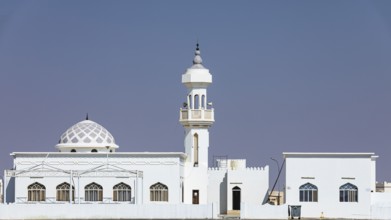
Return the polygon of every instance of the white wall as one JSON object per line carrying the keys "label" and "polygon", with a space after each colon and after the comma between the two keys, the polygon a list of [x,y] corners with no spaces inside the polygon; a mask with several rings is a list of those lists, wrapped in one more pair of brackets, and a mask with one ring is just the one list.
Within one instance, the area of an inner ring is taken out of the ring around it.
{"label": "white wall", "polygon": [[376,158],[377,160],[378,156],[373,156],[371,159],[371,190],[372,192],[376,192]]}
{"label": "white wall", "polygon": [[372,201],[371,208],[371,219],[391,219],[391,193],[372,193],[371,198],[371,203]]}
{"label": "white wall", "polygon": [[[75,154],[71,157],[68,155],[54,155],[47,158],[37,156],[23,157],[17,157],[14,162],[18,170],[22,170],[30,168],[36,164],[42,163],[43,159],[48,166],[42,166],[43,169],[50,169],[50,166],[61,169],[68,170],[87,170],[104,164],[108,161],[110,165],[107,169],[112,170],[117,168],[122,169],[143,171],[143,177],[136,179],[135,177],[129,178],[119,178],[115,175],[115,171],[107,173],[108,177],[97,176],[95,177],[80,177],[80,188],[78,179],[74,177],[73,181],[75,188],[75,197],[77,200],[79,191],[82,202],[84,199],[84,187],[91,182],[95,182],[103,186],[103,195],[105,202],[109,202],[113,195],[112,190],[114,185],[123,182],[132,187],[132,197],[136,196],[136,190],[139,194],[135,197],[138,204],[145,203],[150,203],[149,187],[155,183],[160,182],[168,186],[169,192],[169,204],[177,204],[182,202],[182,196],[181,183],[183,175],[183,162],[181,158],[177,156],[163,155],[159,157],[155,156],[132,156],[121,154],[110,153],[107,160],[106,154],[102,155],[98,154]],[[16,202],[27,198],[27,186],[35,182],[45,185],[46,189],[46,197],[55,200],[56,194],[56,186],[64,182],[70,182],[70,178],[67,176],[35,178],[27,177],[18,177],[15,182],[15,194]],[[40,176],[39,171],[35,175]],[[13,201],[8,198],[7,201]],[[41,169],[39,165],[38,169]]]}
{"label": "white wall", "polygon": [[[322,215],[327,218],[369,218],[370,216],[372,177],[372,171],[373,165],[370,157],[350,156],[327,156],[308,155],[304,156],[286,157],[286,205],[301,205],[302,216],[307,217],[318,218]],[[358,186],[358,202],[339,202],[339,187],[346,183],[350,183]],[[308,182],[318,187],[318,202],[299,202],[299,187]]]}
{"label": "white wall", "polygon": [[228,210],[232,210],[232,188],[238,186],[241,190],[241,202],[248,204],[262,204],[266,195],[268,191],[268,175],[269,167],[267,166],[263,168],[247,168],[235,170],[232,170],[224,168],[209,168],[208,173],[208,203],[219,203],[220,214],[226,214]]}
{"label": "white wall", "polygon": [[208,203],[213,203],[218,204],[219,212],[219,214],[226,214],[227,212],[227,169],[223,168],[209,168],[208,173]]}
{"label": "white wall", "polygon": [[[186,153],[188,156],[185,163],[184,178],[184,204],[192,204],[192,196],[193,190],[199,190],[199,204],[207,204],[208,198],[208,191],[207,187],[208,181],[208,159],[209,137],[209,132],[207,128],[190,128],[186,127],[185,129],[186,134],[184,142],[185,148]],[[194,134],[198,134],[199,154],[199,161],[198,166],[194,166],[194,142]]]}
{"label": "white wall", "polygon": [[252,204],[262,204],[266,195],[267,195],[269,184],[269,168],[270,167],[266,166],[262,168],[250,168],[235,170],[228,170],[227,181],[227,210],[233,210],[232,193],[232,189],[237,186],[241,189],[241,202]]}
{"label": "white wall", "polygon": [[242,203],[241,206],[240,218],[243,219],[287,219],[288,217],[288,205],[283,205],[277,206],[266,204],[263,205],[259,204],[254,204]]}
{"label": "white wall", "polygon": [[189,205],[179,204],[173,205],[151,204],[138,205],[120,204],[78,204],[74,205],[68,204],[0,204],[0,219],[153,219],[210,219],[217,217],[214,204],[202,205]]}

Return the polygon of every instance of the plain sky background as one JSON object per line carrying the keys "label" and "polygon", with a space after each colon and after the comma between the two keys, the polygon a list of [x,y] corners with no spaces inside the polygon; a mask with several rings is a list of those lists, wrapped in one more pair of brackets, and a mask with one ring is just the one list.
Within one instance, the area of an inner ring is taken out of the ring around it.
{"label": "plain sky background", "polygon": [[210,69],[214,81],[208,91],[209,101],[213,101],[216,122],[210,130],[210,159],[215,155],[226,155],[230,158],[247,158],[248,166],[270,166],[270,179],[276,178],[277,166],[272,157],[282,162],[282,152],[374,152],[379,155],[377,171],[379,181],[391,180],[391,1],[165,1],[0,1],[0,149],[0,170],[13,167],[10,152],[33,151],[53,152],[61,134],[72,125],[84,119],[88,111],[91,119],[102,125],[112,133],[121,152],[144,151],[183,151],[184,130],[178,121],[180,108],[186,97],[186,89],[181,83],[181,75],[192,63],[196,41],[199,40],[204,66]]}

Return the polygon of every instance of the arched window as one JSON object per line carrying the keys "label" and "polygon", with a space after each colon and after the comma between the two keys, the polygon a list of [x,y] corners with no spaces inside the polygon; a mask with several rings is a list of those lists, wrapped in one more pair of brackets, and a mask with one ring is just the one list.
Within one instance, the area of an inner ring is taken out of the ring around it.
{"label": "arched window", "polygon": [[113,201],[131,201],[131,187],[128,185],[122,182],[113,187]]}
{"label": "arched window", "polygon": [[310,183],[307,183],[299,187],[300,193],[300,202],[317,202],[318,200],[318,188],[314,185]]}
{"label": "arched window", "polygon": [[99,152],[95,149],[92,149],[91,152]]}
{"label": "arched window", "polygon": [[71,152],[76,152],[76,150],[74,149],[72,149]]}
{"label": "arched window", "polygon": [[[56,187],[56,201],[68,201],[71,199],[69,198],[70,192],[70,184],[65,182],[60,184]],[[72,186],[72,199],[74,202],[74,186]]]}
{"label": "arched window", "polygon": [[196,133],[193,138],[194,140],[193,146],[194,150],[193,153],[194,151],[194,167],[197,167],[199,162],[199,145],[198,134]]}
{"label": "arched window", "polygon": [[206,107],[205,95],[202,95],[202,97],[201,104],[203,109],[207,108]]}
{"label": "arched window", "polygon": [[168,187],[165,185],[159,182],[150,187],[150,201],[168,201]]}
{"label": "arched window", "polygon": [[358,202],[358,190],[357,186],[354,185],[350,183],[346,183],[339,188],[340,192],[340,202]]}
{"label": "arched window", "polygon": [[34,183],[28,186],[28,201],[45,201],[45,194],[46,190],[45,186],[37,182]]}
{"label": "arched window", "polygon": [[103,187],[100,185],[94,182],[85,186],[85,201],[103,201]]}

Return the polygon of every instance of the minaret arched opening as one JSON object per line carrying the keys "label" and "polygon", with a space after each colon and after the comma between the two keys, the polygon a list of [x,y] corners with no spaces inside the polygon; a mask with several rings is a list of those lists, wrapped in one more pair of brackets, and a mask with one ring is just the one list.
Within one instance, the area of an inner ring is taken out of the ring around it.
{"label": "minaret arched opening", "polygon": [[195,95],[194,98],[194,108],[196,109],[200,109],[200,100],[199,95]]}
{"label": "minaret arched opening", "polygon": [[196,132],[193,137],[194,145],[193,143],[194,151],[194,167],[197,167],[199,162],[199,142],[198,135]]}
{"label": "minaret arched opening", "polygon": [[193,108],[193,104],[192,95],[189,95],[188,104],[188,108],[191,109]]}

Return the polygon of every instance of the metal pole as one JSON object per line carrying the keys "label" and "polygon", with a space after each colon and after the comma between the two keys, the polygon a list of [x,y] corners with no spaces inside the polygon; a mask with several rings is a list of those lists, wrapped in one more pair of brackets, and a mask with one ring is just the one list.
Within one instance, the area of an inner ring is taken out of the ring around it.
{"label": "metal pole", "polygon": [[[134,180],[134,185],[135,191],[134,195],[135,193],[134,198],[134,204],[136,204],[136,199],[138,191],[137,189],[136,180]],[[137,176],[136,174],[136,178],[137,180]]]}
{"label": "metal pole", "polygon": [[[268,202],[270,201],[270,197],[272,193],[273,192],[275,187],[277,183],[282,170],[283,169],[280,169],[278,161],[272,158],[271,159],[275,161],[276,161],[279,171],[278,169],[278,175],[271,191],[269,195]],[[285,161],[284,159],[282,167],[283,166],[284,166]]]}
{"label": "metal pole", "polygon": [[135,198],[137,203],[135,204],[139,204],[138,201],[139,203],[139,198],[138,197],[140,193],[139,194],[138,183],[138,179],[139,171],[136,171],[137,175],[136,176],[136,184],[137,194],[136,198]]}
{"label": "metal pole", "polygon": [[73,185],[72,180],[73,172],[71,169],[70,174],[70,182],[69,197],[69,202],[71,205],[72,201],[73,189]]}
{"label": "metal pole", "polygon": [[80,175],[79,177],[80,173],[78,176],[78,204],[80,204],[81,203],[80,198]]}
{"label": "metal pole", "polygon": [[[278,180],[277,178],[278,186],[278,194],[277,201],[277,205],[281,205],[280,204],[279,198],[280,200],[279,196],[280,190],[280,185],[278,181]],[[279,163],[276,159],[272,158],[271,159],[271,160],[275,161],[277,165],[278,169],[278,173],[280,170],[280,168]]]}

